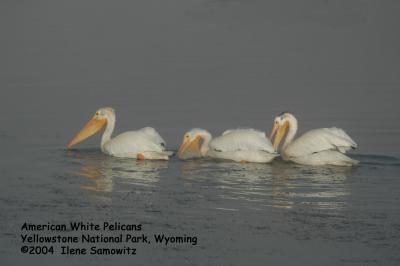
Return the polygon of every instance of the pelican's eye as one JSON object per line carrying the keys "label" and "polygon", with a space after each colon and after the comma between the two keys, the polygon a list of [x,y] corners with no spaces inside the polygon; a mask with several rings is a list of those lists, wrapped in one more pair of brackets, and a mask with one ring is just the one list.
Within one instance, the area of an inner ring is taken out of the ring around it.
{"label": "pelican's eye", "polygon": [[97,117],[99,114],[98,110],[95,114]]}

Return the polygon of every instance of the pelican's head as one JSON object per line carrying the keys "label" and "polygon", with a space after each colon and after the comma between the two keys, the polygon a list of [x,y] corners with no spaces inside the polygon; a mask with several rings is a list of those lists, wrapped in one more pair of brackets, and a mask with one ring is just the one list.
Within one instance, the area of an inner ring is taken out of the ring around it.
{"label": "pelican's head", "polygon": [[284,112],[275,117],[273,127],[270,135],[270,139],[273,144],[275,150],[277,151],[280,144],[286,132],[286,131],[290,126],[292,121],[296,121],[296,119],[293,114],[292,114],[288,112]]}
{"label": "pelican's head", "polygon": [[211,138],[211,134],[207,131],[203,129],[197,128],[195,128],[185,133],[180,147],[177,154],[179,159],[186,159],[197,158],[205,156],[206,150],[203,146],[203,145],[206,140],[209,141]]}
{"label": "pelican's head", "polygon": [[99,131],[106,125],[108,120],[115,117],[115,112],[113,108],[108,107],[104,107],[97,110],[91,120],[87,122],[87,123],[75,136],[72,140],[68,143],[67,148],[70,148],[75,145],[79,143],[93,135]]}

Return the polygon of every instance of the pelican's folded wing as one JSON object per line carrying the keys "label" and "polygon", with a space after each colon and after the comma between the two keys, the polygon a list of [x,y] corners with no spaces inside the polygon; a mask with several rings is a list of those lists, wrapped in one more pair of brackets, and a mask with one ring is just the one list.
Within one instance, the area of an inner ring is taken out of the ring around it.
{"label": "pelican's folded wing", "polygon": [[233,130],[228,130],[224,132],[221,136],[217,137],[211,141],[210,146],[212,150],[225,152],[232,151],[265,151],[271,153],[275,153],[272,144],[263,132],[252,129],[237,129]]}
{"label": "pelican's folded wing", "polygon": [[160,135],[154,128],[150,127],[146,127],[139,130],[140,131],[144,133],[144,134],[148,136],[148,139],[157,144],[158,144],[163,147],[163,150],[165,150],[166,144],[164,140]]}
{"label": "pelican's folded wing", "polygon": [[294,157],[302,156],[328,150],[336,150],[343,153],[352,148],[354,149],[357,148],[357,145],[351,137],[340,128],[333,127],[331,128],[325,128],[315,129],[307,132],[297,139],[292,143],[285,149],[285,153],[289,156]]}

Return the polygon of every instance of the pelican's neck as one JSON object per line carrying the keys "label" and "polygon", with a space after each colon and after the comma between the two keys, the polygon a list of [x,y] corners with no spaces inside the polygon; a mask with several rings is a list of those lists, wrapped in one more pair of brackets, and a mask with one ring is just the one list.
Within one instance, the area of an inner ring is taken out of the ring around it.
{"label": "pelican's neck", "polygon": [[293,116],[292,115],[287,118],[287,120],[289,125],[288,128],[288,132],[284,143],[282,149],[283,147],[283,150],[292,142],[295,136],[298,129],[298,124],[297,119]]}
{"label": "pelican's neck", "polygon": [[204,156],[206,155],[210,148],[209,149],[209,144],[212,138],[211,134],[207,132],[202,132],[200,136],[202,137],[203,141],[203,142],[200,149],[201,155]]}
{"label": "pelican's neck", "polygon": [[104,149],[104,145],[111,139],[111,136],[114,130],[115,124],[115,115],[108,115],[106,119],[107,119],[106,129],[105,130],[102,136],[101,143],[101,148]]}

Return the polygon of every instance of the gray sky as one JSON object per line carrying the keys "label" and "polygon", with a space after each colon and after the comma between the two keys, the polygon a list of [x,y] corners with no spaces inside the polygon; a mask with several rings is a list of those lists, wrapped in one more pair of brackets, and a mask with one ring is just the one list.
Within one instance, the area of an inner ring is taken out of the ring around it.
{"label": "gray sky", "polygon": [[[156,127],[172,147],[178,144],[184,131],[194,126],[206,128],[218,135],[223,129],[241,126],[270,130],[274,115],[285,110],[293,111],[299,117],[301,130],[335,125],[345,128],[366,151],[394,151],[392,139],[398,143],[400,109],[398,105],[400,79],[400,1],[247,1],[141,0],[135,1],[2,1],[0,5],[0,86],[2,93],[0,101],[0,117],[2,134],[24,137],[28,128],[31,138],[63,146],[99,106],[113,106],[117,112],[117,133],[149,125]],[[380,131],[385,138],[377,136]]]}

